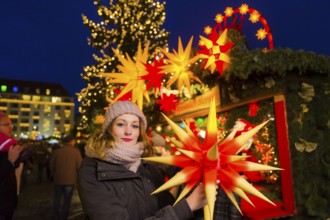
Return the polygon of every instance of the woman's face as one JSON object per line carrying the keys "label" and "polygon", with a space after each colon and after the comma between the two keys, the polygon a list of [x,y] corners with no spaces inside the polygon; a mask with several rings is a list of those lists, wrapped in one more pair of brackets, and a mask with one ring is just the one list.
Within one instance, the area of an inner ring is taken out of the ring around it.
{"label": "woman's face", "polygon": [[0,120],[0,132],[1,132],[7,135],[7,136],[11,136],[11,134],[13,129],[12,124],[10,120],[7,116],[2,116],[2,118]]}
{"label": "woman's face", "polygon": [[138,138],[140,134],[140,121],[138,116],[130,114],[124,114],[119,116],[114,120],[112,130],[113,135],[115,139],[115,142],[119,144],[123,144],[128,147],[134,146],[137,142]]}

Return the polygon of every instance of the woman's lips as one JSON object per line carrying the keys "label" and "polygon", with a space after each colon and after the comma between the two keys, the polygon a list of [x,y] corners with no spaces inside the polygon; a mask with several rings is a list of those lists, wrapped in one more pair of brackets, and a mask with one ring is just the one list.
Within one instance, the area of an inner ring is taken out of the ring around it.
{"label": "woman's lips", "polygon": [[129,138],[128,138],[123,138],[121,139],[125,142],[129,142],[133,140]]}

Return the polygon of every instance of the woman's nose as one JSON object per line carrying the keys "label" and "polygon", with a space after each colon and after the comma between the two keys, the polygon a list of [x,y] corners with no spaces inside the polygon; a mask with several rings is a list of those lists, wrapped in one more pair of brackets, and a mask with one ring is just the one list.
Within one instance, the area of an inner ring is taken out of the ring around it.
{"label": "woman's nose", "polygon": [[125,129],[125,135],[130,135],[131,133],[131,128],[128,126],[126,126]]}

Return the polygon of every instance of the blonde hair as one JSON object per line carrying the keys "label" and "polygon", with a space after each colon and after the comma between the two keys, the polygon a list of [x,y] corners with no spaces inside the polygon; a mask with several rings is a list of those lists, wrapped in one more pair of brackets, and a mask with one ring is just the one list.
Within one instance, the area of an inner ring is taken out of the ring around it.
{"label": "blonde hair", "polygon": [[[85,149],[86,155],[93,155],[98,157],[99,158],[104,158],[105,154],[107,150],[115,147],[116,143],[115,144],[115,139],[112,133],[112,129],[113,127],[114,121],[112,121],[106,130],[99,131],[92,135],[88,140]],[[153,145],[149,138],[145,129],[144,128],[143,123],[140,118],[139,121],[139,133],[140,133],[137,141],[142,143],[144,147],[144,152],[142,156],[150,156],[154,154]]]}

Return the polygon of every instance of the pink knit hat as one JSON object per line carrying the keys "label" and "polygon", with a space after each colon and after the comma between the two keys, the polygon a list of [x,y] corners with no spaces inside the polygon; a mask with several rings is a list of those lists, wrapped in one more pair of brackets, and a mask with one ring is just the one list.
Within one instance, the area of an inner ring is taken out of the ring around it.
{"label": "pink knit hat", "polygon": [[105,118],[102,127],[103,131],[107,130],[112,121],[119,116],[123,114],[132,114],[138,116],[142,122],[143,125],[146,130],[147,126],[147,121],[145,116],[141,110],[140,110],[136,104],[130,101],[117,101],[111,104],[110,104],[105,114]]}

